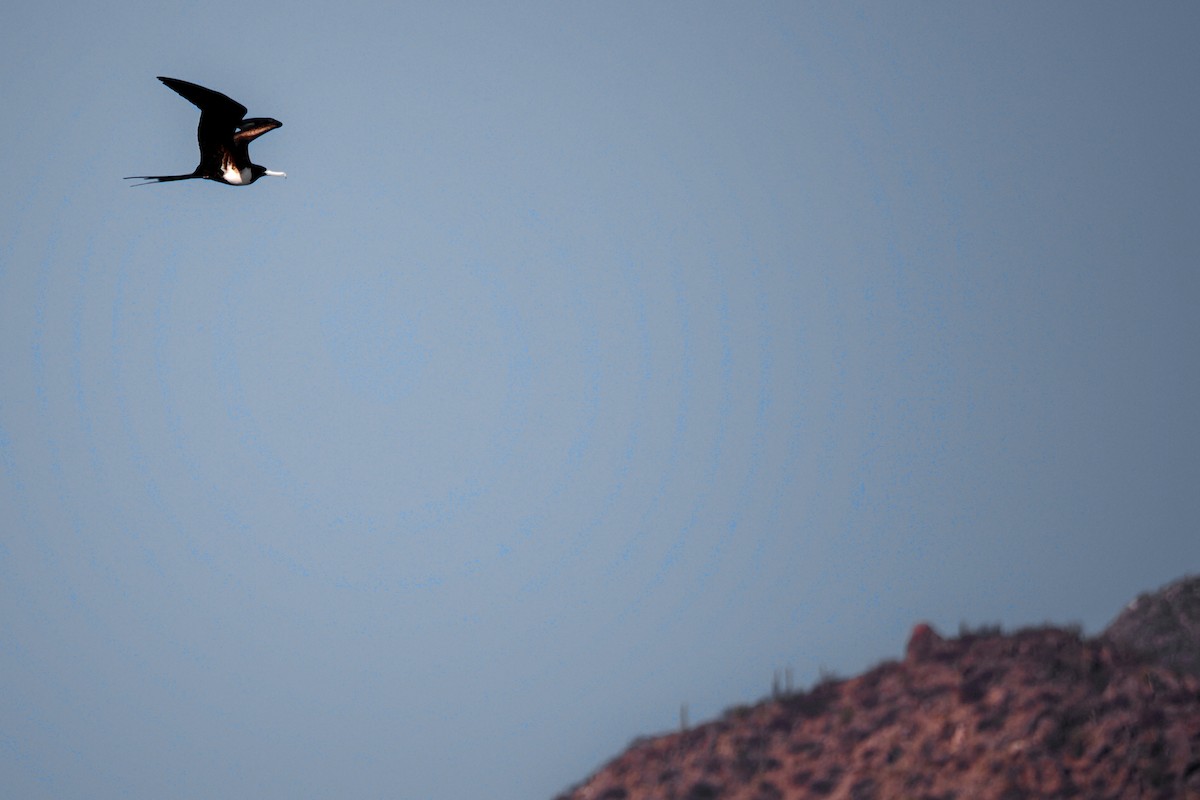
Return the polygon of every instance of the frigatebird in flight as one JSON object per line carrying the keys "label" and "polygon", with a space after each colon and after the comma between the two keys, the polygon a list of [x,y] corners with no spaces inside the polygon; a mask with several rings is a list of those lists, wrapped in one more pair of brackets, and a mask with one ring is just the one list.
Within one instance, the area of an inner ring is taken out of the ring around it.
{"label": "frigatebird in flight", "polygon": [[286,177],[286,173],[270,170],[251,162],[248,152],[249,143],[266,132],[281,127],[282,123],[272,118],[245,118],[247,108],[223,94],[186,81],[160,76],[159,80],[199,108],[201,112],[197,133],[201,162],[191,174],[159,176],[132,176],[126,179],[138,179],[151,183],[191,179],[206,179],[237,186],[250,184],[264,176]]}

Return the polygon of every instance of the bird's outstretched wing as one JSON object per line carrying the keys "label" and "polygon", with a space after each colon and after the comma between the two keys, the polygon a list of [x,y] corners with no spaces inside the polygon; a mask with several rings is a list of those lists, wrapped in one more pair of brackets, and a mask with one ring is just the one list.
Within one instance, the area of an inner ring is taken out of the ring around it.
{"label": "bird's outstretched wing", "polygon": [[282,126],[280,121],[270,118],[254,118],[241,121],[236,132],[233,136],[234,143],[247,143],[269,131]]}
{"label": "bird's outstretched wing", "polygon": [[223,94],[183,80],[159,76],[159,80],[200,109],[203,114],[211,114],[214,120],[228,121],[231,126],[235,126],[244,118],[247,111],[246,107]]}
{"label": "bird's outstretched wing", "polygon": [[201,159],[198,171],[213,172],[221,169],[226,153],[232,152],[234,135],[247,111],[246,107],[223,94],[186,81],[159,76],[160,81],[198,107],[201,111],[197,129],[197,138]]}

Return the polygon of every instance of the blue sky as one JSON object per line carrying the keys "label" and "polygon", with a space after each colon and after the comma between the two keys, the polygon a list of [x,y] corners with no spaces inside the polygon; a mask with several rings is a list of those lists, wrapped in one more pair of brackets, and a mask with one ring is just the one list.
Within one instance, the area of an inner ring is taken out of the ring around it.
{"label": "blue sky", "polygon": [[[0,777],[15,797],[550,798],[641,735],[674,727],[682,702],[697,721],[768,692],[773,670],[792,667],[800,683],[899,655],[911,624],[1079,622],[1095,633],[1139,592],[1200,568],[1198,315],[1198,14],[1190,4],[668,4],[232,4],[29,5],[8,13],[0,37],[5,168],[0,210]],[[254,161],[289,175],[238,189],[199,181],[129,188],[123,175],[185,173],[195,165],[196,109],[154,80],[160,74],[205,84],[284,124],[252,145]]]}

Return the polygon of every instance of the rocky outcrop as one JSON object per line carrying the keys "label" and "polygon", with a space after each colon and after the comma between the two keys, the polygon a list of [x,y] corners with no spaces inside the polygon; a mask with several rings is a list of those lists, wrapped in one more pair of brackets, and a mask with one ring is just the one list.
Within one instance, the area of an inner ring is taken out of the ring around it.
{"label": "rocky outcrop", "polygon": [[1142,654],[1165,666],[1200,677],[1200,576],[1190,576],[1172,583],[1152,593],[1141,595],[1129,604],[1103,632],[1102,637],[1115,644]]}
{"label": "rocky outcrop", "polygon": [[561,795],[559,800],[782,800],[789,798],[964,800],[1016,800],[1020,798],[1200,798],[1200,680],[1104,638],[1086,640],[1073,631],[1047,627],[1011,633],[986,632],[945,639],[924,623],[914,628],[903,662],[885,662],[855,679],[822,681],[806,692],[785,695],[727,712],[721,719],[687,730],[641,740],[576,787]]}

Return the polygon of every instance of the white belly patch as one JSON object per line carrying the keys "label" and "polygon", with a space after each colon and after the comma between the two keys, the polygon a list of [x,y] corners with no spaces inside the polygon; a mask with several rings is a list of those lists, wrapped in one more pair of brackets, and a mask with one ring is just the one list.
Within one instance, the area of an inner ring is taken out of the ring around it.
{"label": "white belly patch", "polygon": [[223,167],[222,175],[225,181],[231,184],[241,185],[248,182],[251,174],[250,168],[246,168],[239,171],[232,164],[228,164]]}

